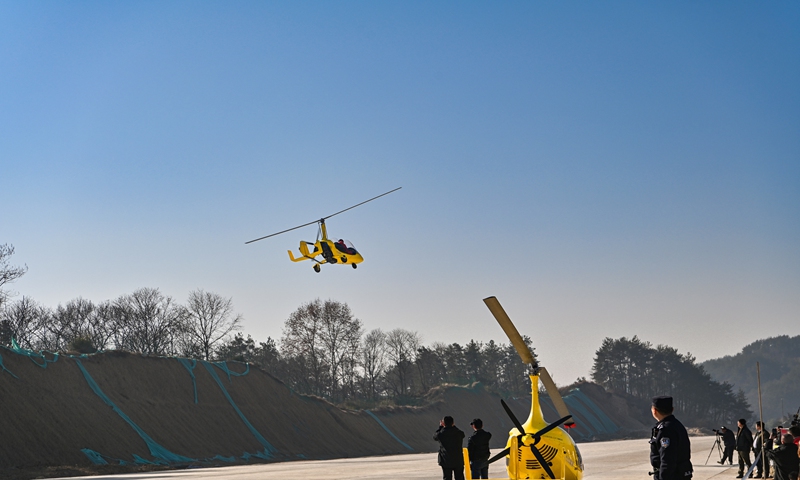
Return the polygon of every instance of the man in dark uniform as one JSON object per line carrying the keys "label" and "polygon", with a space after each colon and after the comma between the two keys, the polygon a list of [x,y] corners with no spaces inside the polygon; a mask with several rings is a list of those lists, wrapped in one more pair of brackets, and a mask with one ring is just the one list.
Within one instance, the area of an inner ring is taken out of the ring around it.
{"label": "man in dark uniform", "polygon": [[446,416],[440,421],[440,425],[433,437],[440,445],[438,457],[438,463],[441,467],[443,472],[443,480],[452,480],[454,475],[456,480],[464,480],[462,443],[465,436],[464,432],[454,426],[454,420],[452,416]]}
{"label": "man in dark uniform", "polygon": [[726,458],[731,466],[732,465],[733,457],[733,453],[735,449],[736,442],[734,433],[726,427],[722,426],[720,430],[724,447],[724,450],[722,458],[718,463],[724,465]]}
{"label": "man in dark uniform", "polygon": [[756,426],[757,430],[754,445],[754,454],[756,458],[757,473],[754,478],[762,478],[766,478],[770,477],[770,462],[764,459],[765,451],[773,449],[773,442],[769,434],[765,432],[761,421],[757,421]]}
{"label": "man in dark uniform", "polygon": [[[736,478],[742,478],[745,471],[750,469],[751,465],[750,453],[753,446],[753,440],[752,433],[746,425],[746,419],[741,418],[738,422],[738,429],[736,439],[736,449],[738,453],[739,461],[739,470]],[[745,470],[745,464],[747,468]]]}
{"label": "man in dark uniform", "polygon": [[490,449],[489,445],[491,437],[491,433],[483,430],[483,424],[481,419],[475,418],[470,424],[475,431],[468,440],[468,450],[472,479],[488,479],[488,464],[486,463],[490,457]]}
{"label": "man in dark uniform", "polygon": [[650,456],[651,464],[654,470],[654,480],[690,480],[693,474],[689,437],[685,428],[672,414],[673,410],[673,399],[669,396],[652,397],[651,413],[658,422],[652,431],[652,436],[650,441],[651,451]]}

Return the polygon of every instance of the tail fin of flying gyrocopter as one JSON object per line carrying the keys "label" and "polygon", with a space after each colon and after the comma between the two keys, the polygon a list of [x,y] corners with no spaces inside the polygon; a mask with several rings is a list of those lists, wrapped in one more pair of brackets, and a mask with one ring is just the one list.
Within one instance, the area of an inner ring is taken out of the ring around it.
{"label": "tail fin of flying gyrocopter", "polygon": [[515,348],[524,363],[528,365],[533,375],[538,376],[545,388],[547,393],[559,415],[562,419],[558,421],[555,425],[565,421],[564,428],[571,428],[575,426],[575,422],[571,420],[571,416],[556,386],[551,377],[545,368],[539,366],[538,361],[515,327],[511,320],[502,307],[496,297],[492,296],[483,300]]}

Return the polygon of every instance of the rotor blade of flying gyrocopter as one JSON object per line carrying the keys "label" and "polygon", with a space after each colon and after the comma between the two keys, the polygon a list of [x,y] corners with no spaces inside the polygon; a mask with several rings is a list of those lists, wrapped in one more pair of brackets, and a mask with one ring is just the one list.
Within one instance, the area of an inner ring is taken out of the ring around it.
{"label": "rotor blade of flying gyrocopter", "polygon": [[[564,417],[570,414],[556,386],[551,377],[545,368],[539,366],[536,357],[525,342],[519,333],[508,315],[500,304],[496,297],[492,296],[483,300],[517,351],[524,363],[529,365],[536,371],[557,411],[560,416]],[[564,426],[567,428],[571,428],[575,426],[575,422],[571,421]]]}
{"label": "rotor blade of flying gyrocopter", "polygon": [[249,244],[261,240],[275,236],[307,226],[317,223],[323,222],[325,220],[339,214],[369,202],[376,199],[394,192],[402,188],[403,187],[399,187],[372,198],[335,213],[314,221],[298,226],[275,233],[265,236],[261,237],[245,242],[245,244]]}

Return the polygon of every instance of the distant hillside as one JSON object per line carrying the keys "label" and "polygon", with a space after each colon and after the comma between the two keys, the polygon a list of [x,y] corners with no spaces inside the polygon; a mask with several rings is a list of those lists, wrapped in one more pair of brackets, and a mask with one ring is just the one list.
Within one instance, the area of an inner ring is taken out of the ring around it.
{"label": "distant hillside", "polygon": [[[739,354],[706,361],[702,365],[716,381],[726,381],[734,385],[734,390],[742,389],[756,413],[758,408],[757,374],[756,363],[760,363],[762,390],[763,412],[765,420],[772,420],[784,417],[790,412],[794,414],[800,406],[800,337],[779,336],[757,341],[745,346]],[[780,410],[783,401],[783,411]]]}

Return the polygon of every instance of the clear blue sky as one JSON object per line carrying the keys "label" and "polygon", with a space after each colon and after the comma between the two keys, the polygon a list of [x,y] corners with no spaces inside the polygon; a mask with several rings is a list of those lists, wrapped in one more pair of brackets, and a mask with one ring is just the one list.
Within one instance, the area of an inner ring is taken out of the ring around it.
{"label": "clear blue sky", "polygon": [[[496,294],[560,384],[588,374],[594,352],[604,337],[634,336],[692,353],[702,360],[733,353],[756,338],[800,332],[800,4],[795,2],[16,2],[0,2],[0,242],[16,246],[15,262],[28,264],[29,272],[12,288],[52,307],[79,296],[101,302],[143,287],[156,287],[182,303],[191,290],[201,288],[229,296],[245,319],[244,331],[258,340],[280,337],[284,319],[302,303],[318,298],[346,301],[367,329],[400,327],[421,332],[424,341],[506,340],[480,299]],[[358,270],[332,266],[315,275],[308,264],[291,264],[285,251],[316,235],[313,227],[246,246],[245,241],[327,215],[400,185],[403,190],[329,220],[330,235],[350,239],[367,259]]]}

